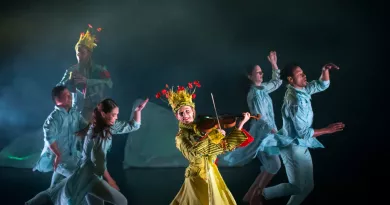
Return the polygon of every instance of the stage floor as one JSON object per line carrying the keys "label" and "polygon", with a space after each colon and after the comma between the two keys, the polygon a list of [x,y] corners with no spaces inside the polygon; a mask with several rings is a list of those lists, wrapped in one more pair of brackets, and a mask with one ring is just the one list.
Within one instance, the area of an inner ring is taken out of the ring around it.
{"label": "stage floor", "polygon": [[[183,182],[184,176],[184,168],[146,169],[135,168],[126,170],[114,169],[109,170],[116,181],[122,192],[127,198],[130,205],[168,205],[178,192]],[[7,168],[1,167],[0,185],[1,201],[1,205],[21,205],[26,201],[42,190],[46,189],[49,185],[52,173],[44,173],[34,172],[29,169],[25,169]],[[221,169],[221,173],[225,179],[225,181],[236,199],[237,204],[242,204],[241,199],[256,176],[257,167],[258,163],[253,163],[248,166],[240,168],[225,168]],[[269,204],[285,204],[286,199],[272,200]],[[277,178],[275,181],[279,181]]]}
{"label": "stage floor", "polygon": [[[108,156],[108,168],[112,176],[116,181],[122,192],[126,197],[130,205],[168,205],[178,192],[184,180],[184,168],[134,168],[122,170],[123,152],[126,138],[118,138],[113,141],[113,146],[117,149],[112,149]],[[328,152],[313,151],[312,154],[314,166],[314,173],[315,187],[313,191],[304,201],[303,205],[317,205],[324,204],[328,205],[341,204],[365,204],[369,199],[371,205],[375,203],[372,201],[378,198],[368,194],[373,187],[370,178],[365,178],[363,174],[364,160],[357,158],[352,158],[348,161],[343,163],[343,170],[337,169],[331,166],[339,163],[336,158],[330,158],[334,160],[323,160],[329,158]],[[46,173],[34,172],[30,169],[24,169],[0,167],[0,205],[23,205],[25,201],[31,198],[49,186],[52,173]],[[258,174],[261,165],[258,159],[254,159],[251,163],[243,167],[235,168],[220,168],[220,171],[226,183],[236,200],[238,205],[243,204],[242,198]],[[278,174],[275,176],[270,185],[287,182],[284,166],[283,165]],[[279,198],[267,201],[266,205],[284,205],[288,201],[288,197]]]}
{"label": "stage floor", "polygon": [[[147,169],[133,168],[135,169],[122,170],[117,167],[109,167],[110,171],[122,192],[127,198],[130,205],[168,205],[178,192],[182,184],[184,176],[184,168]],[[22,204],[40,191],[46,189],[49,185],[51,177],[51,173],[44,173],[34,172],[30,169],[2,168],[0,170],[1,173],[0,180],[1,205],[15,205]],[[260,163],[255,159],[252,163],[244,167],[236,168],[221,168],[220,170],[229,188],[236,199],[237,204],[246,204],[240,201],[250,185],[258,173]],[[318,179],[314,190],[309,196],[303,204],[341,204],[345,201],[349,201],[348,198],[351,197],[356,199],[356,195],[339,185],[334,185],[326,184],[324,179]],[[282,168],[271,184],[275,184],[286,181],[285,172],[284,168]],[[288,197],[283,198],[271,200],[266,203],[270,205],[286,204]]]}

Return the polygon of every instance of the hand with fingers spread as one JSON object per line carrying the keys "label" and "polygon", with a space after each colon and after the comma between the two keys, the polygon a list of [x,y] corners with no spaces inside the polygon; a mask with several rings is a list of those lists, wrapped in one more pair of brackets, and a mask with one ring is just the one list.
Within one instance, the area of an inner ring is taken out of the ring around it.
{"label": "hand with fingers spread", "polygon": [[139,106],[136,106],[138,107],[134,110],[137,112],[142,111],[148,102],[149,100],[149,99],[148,97],[145,101],[141,102]]}
{"label": "hand with fingers spread", "polygon": [[315,128],[313,137],[317,137],[321,136],[325,134],[331,134],[336,132],[343,131],[344,127],[345,127],[344,123],[340,122],[336,122],[338,123],[333,123],[324,128],[320,129],[316,129]]}
{"label": "hand with fingers spread", "polygon": [[149,98],[148,98],[142,102],[135,108],[134,113],[133,119],[137,122],[141,122],[141,112],[145,107],[149,100]]}
{"label": "hand with fingers spread", "polygon": [[336,132],[343,131],[343,130],[345,126],[346,125],[341,122],[336,122],[338,123],[333,123],[329,125],[324,129],[326,129],[328,134],[334,133]]}
{"label": "hand with fingers spread", "polygon": [[277,62],[277,55],[275,51],[271,51],[269,55],[270,56],[267,56],[268,59],[271,64],[273,69],[278,69]]}

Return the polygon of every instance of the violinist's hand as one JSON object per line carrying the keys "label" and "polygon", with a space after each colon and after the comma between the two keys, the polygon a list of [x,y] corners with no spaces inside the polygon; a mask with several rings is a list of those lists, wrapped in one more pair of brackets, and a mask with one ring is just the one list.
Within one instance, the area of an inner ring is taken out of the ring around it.
{"label": "violinist's hand", "polygon": [[224,136],[226,136],[226,131],[222,129],[218,129],[219,132]]}
{"label": "violinist's hand", "polygon": [[246,112],[247,113],[243,113],[244,118],[242,119],[244,120],[240,121],[239,126],[237,127],[240,131],[242,129],[244,124],[250,119],[250,113]]}
{"label": "violinist's hand", "polygon": [[250,113],[249,112],[245,112],[244,114],[243,112],[244,119],[242,120],[245,124],[250,118]]}

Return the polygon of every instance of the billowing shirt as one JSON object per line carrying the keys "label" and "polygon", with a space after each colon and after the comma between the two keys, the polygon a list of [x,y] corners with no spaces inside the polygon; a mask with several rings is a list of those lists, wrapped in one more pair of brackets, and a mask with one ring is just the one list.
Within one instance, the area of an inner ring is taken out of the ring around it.
{"label": "billowing shirt", "polygon": [[250,135],[254,137],[254,141],[246,147],[239,148],[232,152],[228,153],[222,157],[220,164],[229,166],[244,165],[252,161],[253,158],[261,151],[266,152],[269,154],[278,154],[279,150],[279,146],[283,146],[285,143],[277,136],[271,133],[272,129],[277,130],[274,117],[273,103],[269,93],[270,93],[276,90],[281,86],[282,82],[280,79],[280,70],[272,69],[272,78],[269,82],[264,82],[259,86],[252,85],[247,96],[247,102],[251,115],[261,114],[261,118],[257,120],[251,120],[250,129],[249,131]]}
{"label": "billowing shirt", "polygon": [[330,81],[315,80],[307,84],[305,88],[301,89],[297,89],[290,85],[287,86],[287,90],[284,98],[284,102],[282,108],[283,126],[282,131],[283,135],[288,137],[294,140],[293,143],[304,147],[315,148],[322,148],[324,147],[317,139],[313,137],[314,133],[314,129],[311,127],[313,122],[313,112],[311,104],[311,95],[325,90],[329,87]]}

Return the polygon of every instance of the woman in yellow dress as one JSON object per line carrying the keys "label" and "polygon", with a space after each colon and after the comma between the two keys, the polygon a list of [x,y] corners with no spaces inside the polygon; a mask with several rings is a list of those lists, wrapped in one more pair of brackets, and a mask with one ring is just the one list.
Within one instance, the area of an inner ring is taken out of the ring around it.
{"label": "woman in yellow dress", "polygon": [[157,98],[165,97],[179,122],[179,130],[176,136],[176,146],[182,153],[185,158],[190,162],[185,172],[185,180],[179,192],[171,203],[171,205],[237,205],[231,193],[227,187],[214,162],[219,154],[233,150],[237,147],[245,146],[254,140],[242,127],[250,118],[250,113],[243,113],[243,119],[226,137],[223,129],[214,129],[206,133],[202,132],[197,126],[197,122],[194,121],[195,115],[195,104],[192,100],[196,97],[195,92],[196,87],[200,87],[199,80],[192,83],[188,83],[188,87],[179,86],[175,92],[173,89],[168,89],[168,85],[160,92],[156,94]]}

